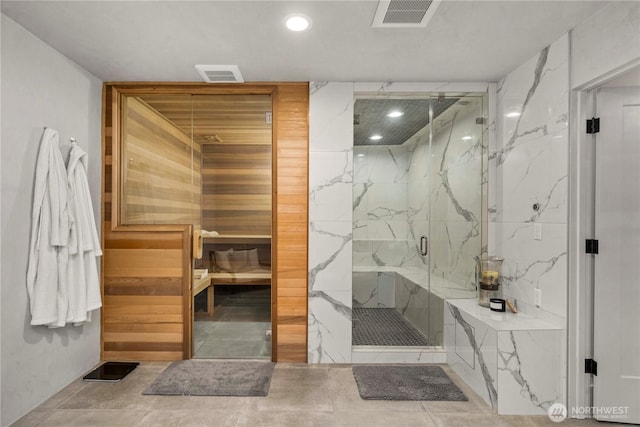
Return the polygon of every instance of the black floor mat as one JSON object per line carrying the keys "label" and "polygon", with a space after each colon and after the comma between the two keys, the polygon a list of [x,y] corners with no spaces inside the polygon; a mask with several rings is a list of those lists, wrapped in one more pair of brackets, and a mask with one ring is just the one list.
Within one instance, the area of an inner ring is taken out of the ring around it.
{"label": "black floor mat", "polygon": [[83,380],[88,381],[111,382],[116,382],[120,381],[136,368],[140,364],[137,362],[107,362],[83,377]]}

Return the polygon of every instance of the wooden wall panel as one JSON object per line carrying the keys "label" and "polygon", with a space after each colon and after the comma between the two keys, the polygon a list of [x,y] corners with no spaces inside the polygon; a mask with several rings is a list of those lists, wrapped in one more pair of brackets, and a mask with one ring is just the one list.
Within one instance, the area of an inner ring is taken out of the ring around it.
{"label": "wooden wall panel", "polygon": [[272,139],[271,124],[266,122],[265,113],[271,112],[271,96],[267,94],[228,94],[216,93],[214,97],[204,94],[190,96],[187,102],[173,94],[150,94],[143,97],[146,102],[177,126],[183,129],[188,129],[188,133],[193,132],[195,141],[201,144],[217,140],[226,145],[248,144],[252,145],[259,144],[271,145]]}
{"label": "wooden wall panel", "polygon": [[[131,96],[123,98],[122,155],[125,160],[122,170],[123,181],[122,194],[122,224],[194,224],[197,228],[200,224],[201,160],[200,145],[192,141],[191,136],[170,122],[140,98]],[[190,97],[185,98],[190,102]]]}
{"label": "wooden wall panel", "polygon": [[208,230],[214,230],[223,235],[271,235],[272,211],[272,170],[271,145],[246,145],[202,144],[202,177],[203,181],[202,196],[202,228]]}
{"label": "wooden wall panel", "polygon": [[308,272],[307,259],[308,237],[308,122],[309,89],[307,84],[279,86],[275,97],[276,111],[275,148],[276,158],[275,177],[276,187],[274,239],[276,263],[274,269],[277,279],[275,283],[277,287],[275,300],[276,320],[274,328],[276,339],[276,360],[290,362],[307,362],[307,294]]}
{"label": "wooden wall panel", "polygon": [[[184,250],[174,248],[183,244],[186,236],[190,236],[190,228],[182,226],[174,231],[136,231],[133,245],[121,245],[125,239],[120,238],[105,241],[103,272],[104,281],[103,292],[103,311],[102,358],[112,360],[177,360],[185,357],[186,334],[190,332],[190,328],[185,328],[184,317],[185,274],[189,275],[190,261],[185,262]],[[153,242],[147,247],[134,243],[147,240]],[[107,232],[107,237],[118,233],[117,231]],[[190,297],[189,287],[185,290]]]}

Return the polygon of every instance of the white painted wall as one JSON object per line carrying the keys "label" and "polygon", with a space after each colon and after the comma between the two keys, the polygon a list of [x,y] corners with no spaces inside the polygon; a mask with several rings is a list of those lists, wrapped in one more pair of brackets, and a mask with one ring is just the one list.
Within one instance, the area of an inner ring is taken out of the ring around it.
{"label": "white painted wall", "polygon": [[1,53],[2,119],[0,161],[1,181],[1,304],[1,426],[9,425],[95,365],[99,360],[100,320],[96,315],[93,323],[80,327],[68,327],[57,329],[30,326],[26,278],[34,172],[41,134],[45,125],[60,131],[60,142],[68,142],[70,137],[76,137],[79,145],[89,154],[89,178],[97,221],[100,221],[100,187],[101,165],[100,155],[101,81],[53,49],[2,14],[1,33]]}
{"label": "white painted wall", "polygon": [[575,27],[571,32],[571,85],[573,89],[582,87],[597,78],[607,75],[619,68],[638,60],[640,56],[640,2],[632,1],[622,1],[611,3]]}

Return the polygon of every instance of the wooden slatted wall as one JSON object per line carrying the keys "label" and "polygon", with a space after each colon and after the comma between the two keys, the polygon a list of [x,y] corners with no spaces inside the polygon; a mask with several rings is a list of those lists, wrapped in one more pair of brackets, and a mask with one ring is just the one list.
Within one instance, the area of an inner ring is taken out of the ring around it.
{"label": "wooden slatted wall", "polygon": [[203,144],[202,149],[203,162],[202,167],[202,227],[207,230],[214,230],[223,235],[271,235],[272,211],[272,172],[271,145],[247,145]]}
{"label": "wooden slatted wall", "polygon": [[103,345],[102,358],[109,360],[178,360],[188,356],[186,335],[191,330],[184,321],[186,307],[183,296],[185,292],[184,278],[189,276],[191,254],[183,250],[184,244],[189,245],[191,228],[182,226],[138,226],[138,230],[109,233],[104,252],[104,274]]}
{"label": "wooden slatted wall", "polygon": [[125,114],[123,118],[123,155],[126,160],[126,168],[123,172],[124,184],[122,188],[122,224],[192,224],[196,226],[200,225],[201,203],[201,154],[200,145],[193,142],[191,137],[164,117],[138,97],[126,97],[123,101]]}
{"label": "wooden slatted wall", "polygon": [[277,341],[276,352],[278,361],[307,362],[307,296],[308,270],[307,266],[308,236],[308,119],[309,93],[308,84],[278,86],[276,99],[277,109],[275,139],[276,167],[275,221],[273,245],[275,245],[275,268],[272,263],[272,270],[276,271],[277,299],[271,303],[277,304],[275,333]]}

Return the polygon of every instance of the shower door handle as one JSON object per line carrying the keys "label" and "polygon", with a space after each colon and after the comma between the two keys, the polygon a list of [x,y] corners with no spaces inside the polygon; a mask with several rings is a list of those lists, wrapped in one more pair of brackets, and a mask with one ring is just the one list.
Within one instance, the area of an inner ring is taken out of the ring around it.
{"label": "shower door handle", "polygon": [[428,240],[427,236],[421,236],[420,241],[420,254],[423,256],[427,256],[428,254]]}

